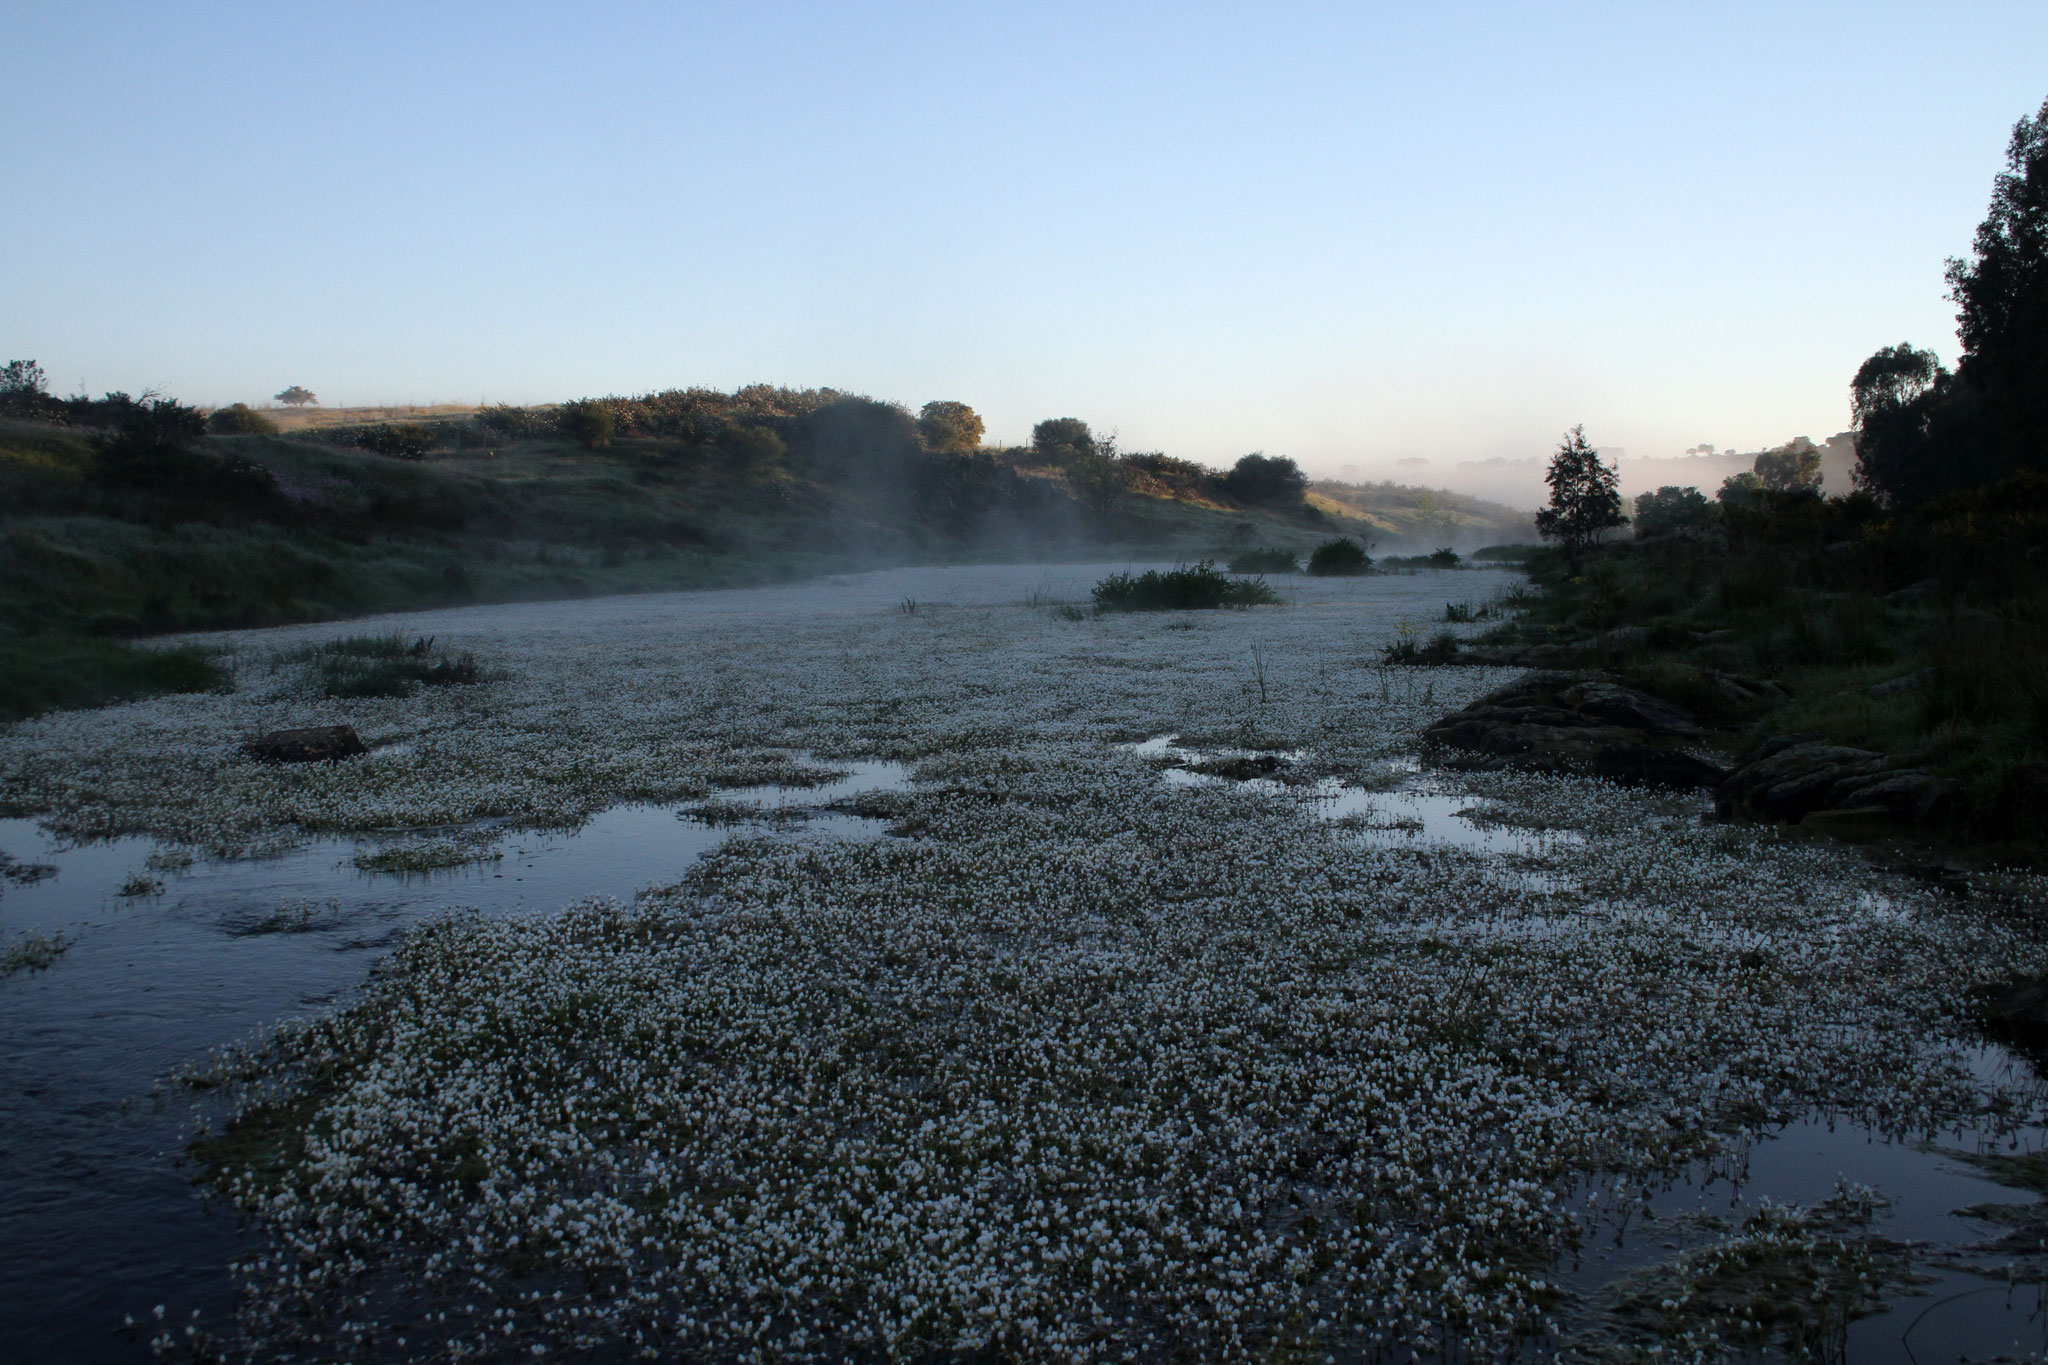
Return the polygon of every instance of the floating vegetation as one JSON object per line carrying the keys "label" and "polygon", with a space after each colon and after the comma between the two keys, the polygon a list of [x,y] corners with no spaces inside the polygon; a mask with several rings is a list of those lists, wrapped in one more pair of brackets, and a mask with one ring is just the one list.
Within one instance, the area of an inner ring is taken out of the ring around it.
{"label": "floating vegetation", "polygon": [[498,834],[488,831],[467,831],[452,836],[407,838],[383,843],[374,848],[356,851],[352,859],[353,865],[361,871],[402,875],[424,874],[487,862],[502,861],[503,853],[496,845]]}
{"label": "floating vegetation", "polygon": [[1915,1282],[1909,1247],[1876,1234],[1872,1223],[1885,1201],[1873,1190],[1840,1182],[1833,1197],[1808,1209],[1763,1202],[1731,1235],[1626,1276],[1603,1292],[1600,1326],[1571,1344],[1570,1358],[1588,1362],[1658,1360],[1709,1364],[1734,1357],[1818,1361],[1843,1361],[1850,1322],[1883,1307],[1885,1291]]}
{"label": "floating vegetation", "polygon": [[22,863],[4,852],[0,852],[0,884],[30,885],[55,875],[56,869],[48,864]]}
{"label": "floating vegetation", "polygon": [[228,932],[237,937],[306,933],[326,927],[340,915],[340,903],[333,899],[317,903],[303,898],[282,904],[275,909],[259,916],[234,920],[227,925]]}
{"label": "floating vegetation", "polygon": [[48,935],[35,931],[29,931],[9,945],[0,956],[0,979],[22,972],[38,972],[48,969],[72,944],[62,933]]}
{"label": "floating vegetation", "polygon": [[143,872],[131,872],[115,893],[119,896],[129,898],[141,898],[152,897],[162,894],[165,888],[164,882]]}
{"label": "floating vegetation", "polygon": [[[33,721],[0,734],[0,776],[68,838],[125,829],[207,850],[314,832],[420,831],[508,819],[570,828],[608,806],[743,802],[835,755],[915,764],[911,788],[853,802],[916,837],[864,840],[742,832],[637,901],[521,916],[454,916],[409,933],[345,1011],[296,1022],[221,1072],[246,1132],[298,1139],[216,1169],[262,1239],[242,1265],[241,1354],[371,1358],[403,1334],[446,1354],[828,1358],[1305,1358],[1549,1350],[1553,1319],[1578,1305],[1552,1266],[1618,1222],[1645,1188],[1726,1151],[1745,1127],[1814,1113],[1913,1135],[1960,1114],[2032,1119],[2039,1097],[1977,1071],[1955,1005],[1970,988],[2040,971],[2041,950],[2024,918],[1894,877],[1827,846],[1703,823],[1698,799],[1538,775],[1476,774],[1422,807],[1393,791],[1357,795],[1372,824],[1421,820],[1419,835],[1340,828],[1344,800],[1318,786],[1160,771],[1178,734],[1204,758],[1273,755],[1349,790],[1386,780],[1423,725],[1498,685],[1487,669],[1381,669],[1357,647],[1443,609],[1441,579],[1298,580],[1285,613],[1210,614],[1191,632],[1112,612],[1080,631],[1022,604],[1013,570],[858,575],[841,587],[467,611],[462,638],[517,669],[493,688],[423,690],[408,703],[402,763],[283,767],[234,761],[240,735],[323,718],[296,675],[258,689]],[[960,609],[891,618],[904,596]],[[1588,1187],[1627,1193],[1592,1212]]]}

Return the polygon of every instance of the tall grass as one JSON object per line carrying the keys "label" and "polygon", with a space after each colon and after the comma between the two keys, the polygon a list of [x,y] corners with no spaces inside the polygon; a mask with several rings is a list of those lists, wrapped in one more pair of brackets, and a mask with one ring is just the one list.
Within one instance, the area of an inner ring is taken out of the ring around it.
{"label": "tall grass", "polygon": [[1203,609],[1278,603],[1279,597],[1261,578],[1235,579],[1215,569],[1212,563],[1206,560],[1192,566],[1183,566],[1165,573],[1150,569],[1138,577],[1124,572],[1103,579],[1092,591],[1098,611],[1153,611]]}
{"label": "tall grass", "polygon": [[48,710],[93,707],[165,694],[228,690],[233,682],[214,651],[195,646],[155,649],[108,639],[46,634],[32,636],[0,635],[0,721],[21,720]]}

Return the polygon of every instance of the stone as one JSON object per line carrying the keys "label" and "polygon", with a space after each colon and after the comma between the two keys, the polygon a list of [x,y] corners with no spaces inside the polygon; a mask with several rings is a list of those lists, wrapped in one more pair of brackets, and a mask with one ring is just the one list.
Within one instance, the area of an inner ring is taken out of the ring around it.
{"label": "stone", "polygon": [[1870,686],[1866,692],[1873,697],[1884,697],[1925,690],[1933,681],[1935,671],[1931,668],[1924,668],[1907,675]]}
{"label": "stone", "polygon": [[262,761],[282,763],[297,763],[329,761],[366,754],[368,750],[351,726],[335,725],[273,731],[248,740],[243,745],[244,752]]}
{"label": "stone", "polygon": [[1446,766],[1486,770],[1502,768],[1593,776],[1630,784],[1651,784],[1689,788],[1718,785],[1726,776],[1725,771],[1676,747],[1675,739],[1700,733],[1690,714],[1674,704],[1604,678],[1537,671],[1428,727],[1423,740]]}

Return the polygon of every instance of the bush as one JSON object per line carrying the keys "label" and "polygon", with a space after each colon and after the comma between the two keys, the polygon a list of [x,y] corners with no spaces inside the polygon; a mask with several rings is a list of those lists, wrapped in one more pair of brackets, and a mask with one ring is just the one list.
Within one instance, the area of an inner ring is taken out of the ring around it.
{"label": "bush", "polygon": [[221,435],[278,434],[279,428],[269,417],[251,408],[247,404],[239,402],[214,411],[208,418],[207,426],[212,433]]}
{"label": "bush", "polygon": [[1647,539],[1662,535],[1698,533],[1711,523],[1713,507],[1697,488],[1668,485],[1637,496],[1634,502],[1635,516],[1633,520],[1637,539]]}
{"label": "bush", "polygon": [[1279,597],[1261,578],[1233,579],[1216,569],[1207,559],[1194,566],[1183,566],[1164,574],[1152,569],[1137,577],[1125,572],[1107,577],[1092,590],[1098,611],[1173,610],[1201,609],[1278,603]]}
{"label": "bush", "polygon": [[617,431],[618,419],[612,405],[601,400],[586,399],[564,404],[558,411],[559,429],[564,436],[580,443],[587,449],[595,450],[609,447]]}
{"label": "bush", "polygon": [[1253,548],[1241,552],[1230,558],[1228,566],[1231,572],[1245,574],[1268,573],[1298,573],[1301,567],[1295,551],[1279,548]]}
{"label": "bush", "polygon": [[1339,537],[1319,544],[1308,557],[1307,573],[1317,576],[1355,576],[1370,572],[1373,563],[1363,547],[1349,537]]}
{"label": "bush", "polygon": [[1435,550],[1427,557],[1427,561],[1432,567],[1442,569],[1454,569],[1462,566],[1461,556],[1453,549],[1448,547],[1442,547]]}
{"label": "bush", "polygon": [[421,423],[387,423],[364,429],[356,435],[352,443],[356,446],[388,457],[416,461],[424,459],[435,443],[436,434],[431,427]]}

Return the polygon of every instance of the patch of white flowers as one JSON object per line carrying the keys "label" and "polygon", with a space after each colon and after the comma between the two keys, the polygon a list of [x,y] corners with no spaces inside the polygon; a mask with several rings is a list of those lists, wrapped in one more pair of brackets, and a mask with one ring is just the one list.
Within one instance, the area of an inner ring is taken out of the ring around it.
{"label": "patch of white flowers", "polygon": [[[1952,1012],[1962,988],[2039,959],[1994,918],[1884,880],[1854,857],[1701,823],[1699,803],[1556,779],[1489,777],[1477,785],[1514,819],[1583,833],[1546,853],[1565,877],[1442,846],[1362,841],[1287,796],[1221,783],[1171,785],[1125,741],[1152,736],[1311,753],[1321,772],[1364,772],[1499,674],[1373,668],[1378,645],[1441,590],[1431,578],[1288,585],[1294,606],[1197,618],[1067,621],[1019,606],[1018,570],[888,575],[842,587],[443,616],[434,628],[513,677],[469,695],[323,706],[285,688],[40,722],[0,740],[11,787],[78,828],[149,828],[215,846],[275,838],[279,830],[576,817],[618,800],[690,798],[801,751],[917,758],[917,785],[889,803],[904,837],[876,840],[734,838],[676,886],[537,918],[450,917],[416,932],[348,1010],[291,1026],[228,1073],[254,1074],[239,1139],[285,1138],[285,1162],[231,1165],[228,1186],[270,1239],[245,1265],[244,1329],[255,1350],[456,1359],[569,1349],[722,1360],[985,1354],[1063,1360],[1371,1355],[1393,1343],[1493,1357],[1550,1328],[1549,1261],[1578,1243],[1597,1187],[1613,1202],[1720,1146],[1736,1124],[1826,1108],[1903,1130],[2013,1102],[1973,1077]],[[178,749],[226,755],[237,731],[335,717],[413,741],[401,758],[283,772],[222,755],[181,773]],[[1260,705],[1247,650],[1261,642],[1269,701]]]}

